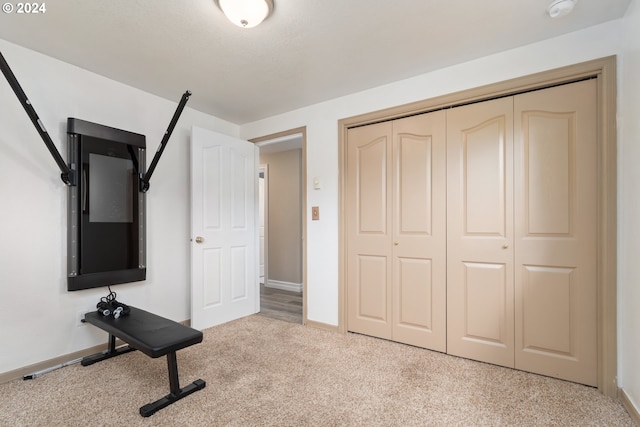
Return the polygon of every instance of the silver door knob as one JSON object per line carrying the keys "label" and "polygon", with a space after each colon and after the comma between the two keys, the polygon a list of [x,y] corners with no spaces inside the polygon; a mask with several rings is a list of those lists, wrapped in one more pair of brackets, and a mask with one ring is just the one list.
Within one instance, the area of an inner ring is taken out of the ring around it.
{"label": "silver door knob", "polygon": [[509,244],[508,243],[504,243],[502,246],[503,249],[507,249],[509,246]]}
{"label": "silver door knob", "polygon": [[396,241],[395,240],[394,245],[398,246],[400,244],[398,243],[400,242]]}
{"label": "silver door knob", "polygon": [[199,244],[204,242],[204,238],[200,236],[198,236],[195,238],[195,242]]}

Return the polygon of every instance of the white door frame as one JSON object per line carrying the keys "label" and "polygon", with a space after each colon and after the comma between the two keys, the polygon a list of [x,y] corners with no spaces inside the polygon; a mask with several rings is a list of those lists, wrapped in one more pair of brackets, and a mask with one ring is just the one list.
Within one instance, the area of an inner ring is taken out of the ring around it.
{"label": "white door frame", "polygon": [[263,200],[258,202],[263,204],[262,208],[264,209],[264,275],[264,284],[266,285],[269,276],[268,275],[268,217],[269,219],[268,210],[269,203],[268,186],[268,164],[260,164],[259,169],[259,173],[263,173],[264,177],[264,183]]}

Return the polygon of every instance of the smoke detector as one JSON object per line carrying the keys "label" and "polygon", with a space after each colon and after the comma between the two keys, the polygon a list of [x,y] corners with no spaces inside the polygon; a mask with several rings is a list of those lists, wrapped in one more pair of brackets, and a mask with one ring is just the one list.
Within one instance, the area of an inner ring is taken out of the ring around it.
{"label": "smoke detector", "polygon": [[559,18],[569,14],[577,4],[578,0],[552,0],[547,9],[548,14],[552,18]]}

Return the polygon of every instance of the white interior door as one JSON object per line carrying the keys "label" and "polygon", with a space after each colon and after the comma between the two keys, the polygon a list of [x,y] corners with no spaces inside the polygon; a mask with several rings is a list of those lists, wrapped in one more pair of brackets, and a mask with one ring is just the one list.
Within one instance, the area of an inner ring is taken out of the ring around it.
{"label": "white interior door", "polygon": [[255,313],[259,311],[258,272],[257,193],[257,176],[258,162],[257,149],[254,144],[193,126],[191,144],[191,223],[192,227],[191,304],[191,326],[200,330]]}

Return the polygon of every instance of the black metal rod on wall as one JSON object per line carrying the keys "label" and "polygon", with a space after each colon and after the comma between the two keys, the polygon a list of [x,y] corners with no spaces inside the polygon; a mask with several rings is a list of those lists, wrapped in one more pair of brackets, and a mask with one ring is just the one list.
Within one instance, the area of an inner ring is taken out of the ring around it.
{"label": "black metal rod on wall", "polygon": [[183,95],[172,118],[167,130],[164,135],[164,136],[147,172],[143,176],[141,173],[141,188],[144,193],[149,189],[149,181],[163,152],[166,145],[184,108],[188,100],[192,93],[187,90]]}
{"label": "black metal rod on wall", "polygon": [[47,131],[20,85],[1,52],[0,53],[0,68],[4,75],[32,122],[54,159],[62,173],[61,178],[64,183],[69,186],[75,185],[75,177],[72,171],[63,159],[55,145],[51,139]]}

